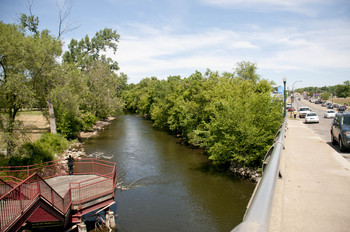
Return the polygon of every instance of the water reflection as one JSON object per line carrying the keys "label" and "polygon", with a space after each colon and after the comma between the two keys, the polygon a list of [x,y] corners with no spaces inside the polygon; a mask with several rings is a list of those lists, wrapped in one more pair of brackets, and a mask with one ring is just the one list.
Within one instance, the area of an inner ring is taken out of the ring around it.
{"label": "water reflection", "polygon": [[96,138],[86,142],[85,148],[88,153],[101,152],[112,157],[110,161],[116,161],[119,186],[128,191],[118,191],[116,195],[117,204],[114,208],[118,215],[118,224],[121,231],[132,232],[143,231],[229,231],[241,221],[247,204],[254,188],[254,184],[249,181],[243,181],[223,173],[216,172],[211,169],[207,159],[200,150],[192,149],[178,143],[177,139],[164,132],[152,128],[151,122],[132,115],[127,115],[119,117]]}

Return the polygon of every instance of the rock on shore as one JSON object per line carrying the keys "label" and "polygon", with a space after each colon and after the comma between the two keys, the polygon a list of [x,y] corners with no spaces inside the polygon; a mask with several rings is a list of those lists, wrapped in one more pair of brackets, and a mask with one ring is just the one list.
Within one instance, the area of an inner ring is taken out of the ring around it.
{"label": "rock on shore", "polygon": [[261,178],[261,173],[259,173],[256,169],[252,169],[247,167],[240,167],[236,165],[231,165],[230,170],[230,171],[236,175],[237,175],[245,179],[249,179],[254,182],[258,182],[259,178]]}
{"label": "rock on shore", "polygon": [[91,131],[84,131],[79,133],[78,138],[81,139],[86,139],[95,136],[97,136],[99,131],[101,131],[108,125],[112,123],[110,122],[116,118],[114,117],[108,117],[108,118],[102,121],[97,121],[95,125],[93,126],[93,130]]}

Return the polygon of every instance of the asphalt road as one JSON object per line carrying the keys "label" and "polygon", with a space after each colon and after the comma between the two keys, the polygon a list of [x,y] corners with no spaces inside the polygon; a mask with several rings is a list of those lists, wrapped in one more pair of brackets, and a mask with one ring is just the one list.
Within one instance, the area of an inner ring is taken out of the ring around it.
{"label": "asphalt road", "polygon": [[[330,119],[324,118],[324,113],[327,109],[326,107],[322,107],[321,104],[317,104],[311,103],[305,100],[301,97],[299,102],[298,97],[296,97],[296,99],[292,106],[299,110],[300,105],[301,106],[308,106],[311,110],[312,111],[317,113],[319,117],[320,121],[319,123],[309,124],[305,124],[310,128],[317,134],[331,147],[337,152],[350,162],[350,150],[345,152],[340,152],[339,147],[338,145],[332,145],[331,143],[330,130],[333,119],[331,117]],[[304,123],[304,118],[299,119],[299,117],[297,117],[298,120],[302,120]],[[290,117],[290,112],[287,112],[287,116]],[[333,109],[336,111],[337,113],[337,109]]]}

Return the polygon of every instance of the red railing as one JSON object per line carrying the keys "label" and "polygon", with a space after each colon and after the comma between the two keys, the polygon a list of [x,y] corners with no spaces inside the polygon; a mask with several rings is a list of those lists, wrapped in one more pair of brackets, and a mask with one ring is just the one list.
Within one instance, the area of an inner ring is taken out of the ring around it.
{"label": "red railing", "polygon": [[[78,204],[81,208],[81,204],[104,195],[111,194],[114,198],[114,190],[117,178],[116,173],[116,163],[95,159],[79,159],[74,162],[74,175],[93,174],[99,176],[80,182],[69,183],[69,189],[66,194],[62,197],[44,180],[53,177],[68,174],[67,169],[63,160],[58,160],[35,165],[23,166],[0,167],[0,175],[0,179],[7,178],[6,181],[0,181],[0,190],[3,195],[0,195],[0,231],[7,227],[15,220],[35,201],[38,196],[41,196],[55,208],[65,215],[71,204]],[[19,183],[16,187],[10,189],[9,181],[14,184]],[[17,178],[26,178],[22,182]]]}
{"label": "red railing", "polygon": [[37,185],[38,175],[34,174],[29,177],[14,188],[13,188],[7,193],[0,198],[0,213],[1,211],[0,220],[0,229],[1,231],[14,221],[34,200],[39,194],[38,183]]}

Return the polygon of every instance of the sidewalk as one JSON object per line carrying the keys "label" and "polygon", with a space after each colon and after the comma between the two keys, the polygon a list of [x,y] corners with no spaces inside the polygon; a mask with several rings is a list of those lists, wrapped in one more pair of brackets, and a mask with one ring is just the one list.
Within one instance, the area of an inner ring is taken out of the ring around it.
{"label": "sidewalk", "polygon": [[350,231],[350,163],[337,153],[315,133],[298,120],[288,119],[288,123],[284,145],[285,149],[282,154],[280,166],[281,173],[283,177],[277,180],[269,231],[272,232],[312,232],[343,232]]}

